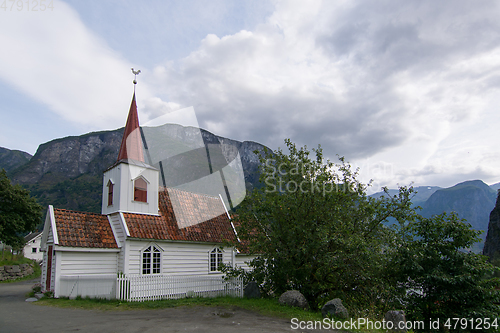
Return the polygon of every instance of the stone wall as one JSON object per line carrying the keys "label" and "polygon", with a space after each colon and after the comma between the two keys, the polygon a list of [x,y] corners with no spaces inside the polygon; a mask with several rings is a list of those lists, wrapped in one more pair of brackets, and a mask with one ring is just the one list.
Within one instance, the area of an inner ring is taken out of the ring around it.
{"label": "stone wall", "polygon": [[24,277],[33,274],[34,270],[33,265],[35,264],[21,264],[19,265],[10,265],[0,266],[0,281],[11,280],[12,280]]}

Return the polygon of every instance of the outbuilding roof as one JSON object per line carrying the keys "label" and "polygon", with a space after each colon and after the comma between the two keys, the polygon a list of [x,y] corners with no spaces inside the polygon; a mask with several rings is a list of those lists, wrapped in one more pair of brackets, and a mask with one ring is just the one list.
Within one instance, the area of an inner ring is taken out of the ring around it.
{"label": "outbuilding roof", "polygon": [[28,242],[38,237],[39,236],[41,236],[42,232],[32,232],[27,235],[25,236],[24,237],[25,242]]}
{"label": "outbuilding roof", "polygon": [[62,209],[54,209],[54,214],[59,244],[60,246],[94,248],[118,248],[110,225],[106,215],[87,212],[81,212]]}

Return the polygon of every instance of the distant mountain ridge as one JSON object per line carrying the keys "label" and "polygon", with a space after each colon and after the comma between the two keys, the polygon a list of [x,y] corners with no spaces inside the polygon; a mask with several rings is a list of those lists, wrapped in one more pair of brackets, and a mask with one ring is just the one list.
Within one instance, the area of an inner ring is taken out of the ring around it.
{"label": "distant mountain ridge", "polygon": [[[415,192],[412,198],[412,202],[414,206],[421,206],[427,201],[430,196],[438,190],[442,189],[441,187],[437,186],[417,186],[419,187],[414,187]],[[389,189],[389,195],[393,196],[398,194],[400,190],[394,189]],[[385,192],[378,192],[371,195],[369,196],[375,197],[379,197],[385,194]]]}
{"label": "distant mountain ridge", "polygon": [[[425,217],[428,217],[445,212],[449,213],[454,212],[462,219],[466,219],[471,225],[473,229],[484,231],[480,236],[482,241],[475,244],[472,250],[475,252],[482,252],[484,242],[487,233],[490,213],[495,206],[496,198],[497,197],[495,183],[491,187],[480,180],[471,180],[460,183],[448,188],[420,186],[415,188],[417,192],[412,200],[413,206],[421,206],[422,210],[418,213]],[[383,191],[371,195],[376,197],[384,194]],[[391,195],[397,194],[398,190],[389,190]]]}
{"label": "distant mountain ridge", "polygon": [[[116,130],[96,132],[56,139],[40,145],[33,157],[15,163],[9,162],[11,166],[8,174],[13,183],[21,184],[29,190],[42,206],[46,207],[50,204],[60,208],[101,213],[102,183],[103,171],[116,161],[123,134],[124,127]],[[263,151],[266,147],[258,143],[249,141],[241,142],[221,137],[202,129],[196,133],[201,133],[203,141],[206,145],[220,145],[223,156],[229,161],[233,157],[235,152],[239,153],[246,187],[250,189],[258,184],[258,176],[257,172],[259,164],[258,158],[254,151]],[[193,134],[193,128],[183,127],[179,125],[171,125],[169,129],[173,136],[173,140]],[[16,156],[20,154],[4,148],[6,156]]]}
{"label": "distant mountain ridge", "polygon": [[[32,195],[46,208],[50,203],[56,207],[82,211],[101,212],[102,176],[104,170],[116,161],[123,133],[123,127],[117,130],[96,132],[56,139],[40,145],[34,156],[24,152],[0,147],[0,168],[5,168],[12,181],[20,184],[29,189]],[[412,200],[413,205],[422,207],[420,214],[427,217],[444,212],[456,212],[460,218],[465,218],[474,229],[485,231],[481,236],[483,241],[475,245],[473,251],[481,252],[488,227],[489,215],[495,205],[497,191],[500,187],[500,182],[489,186],[480,180],[464,181],[449,188],[443,188],[436,186],[423,186],[415,187],[416,192]],[[266,147],[258,143],[249,141],[241,142],[221,137],[207,131],[176,125],[169,125],[166,129],[170,136],[171,143],[177,146],[181,143],[188,148],[196,147],[191,138],[200,133],[205,147],[218,144],[226,161],[232,160],[235,154],[239,152],[244,175],[246,188],[250,190],[258,184],[259,159],[254,150],[263,151]],[[393,195],[397,194],[398,190],[390,189],[388,194]],[[385,192],[379,192],[370,196],[379,197]],[[175,160],[171,163],[173,168],[180,161]],[[193,156],[182,156],[187,159]]]}
{"label": "distant mountain ridge", "polygon": [[0,170],[4,169],[8,172],[17,168],[29,162],[32,157],[29,153],[17,150],[11,150],[6,148],[0,147]]}

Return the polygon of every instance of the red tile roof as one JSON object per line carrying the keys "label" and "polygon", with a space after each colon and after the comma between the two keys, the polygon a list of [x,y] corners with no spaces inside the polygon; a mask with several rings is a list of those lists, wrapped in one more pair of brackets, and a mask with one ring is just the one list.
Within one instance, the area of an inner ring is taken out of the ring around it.
{"label": "red tile roof", "polygon": [[[233,240],[235,236],[233,228],[220,198],[173,189],[169,189],[159,192],[159,200],[160,216],[132,213],[123,213],[130,233],[130,237],[134,238],[158,240],[169,240],[216,243],[222,243],[227,240]],[[59,245],[64,246],[96,248],[118,248],[106,215],[84,212],[80,212],[61,209],[54,209],[55,218],[59,241]]]}
{"label": "red tile roof", "polygon": [[106,215],[84,212],[80,212],[62,209],[54,209],[54,214],[58,238],[60,246],[80,247],[93,248],[118,248],[113,233]]}
{"label": "red tile roof", "polygon": [[221,243],[225,241],[234,239],[235,235],[229,219],[220,198],[173,189],[159,192],[159,205],[161,216],[156,217],[148,215],[131,213],[124,213],[124,215],[131,237],[136,238],[164,240],[177,240],[199,242],[206,242]]}

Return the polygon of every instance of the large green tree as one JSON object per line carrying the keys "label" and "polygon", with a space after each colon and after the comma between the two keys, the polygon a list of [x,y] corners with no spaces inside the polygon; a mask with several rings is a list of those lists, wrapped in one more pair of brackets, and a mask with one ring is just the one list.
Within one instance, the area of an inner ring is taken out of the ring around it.
{"label": "large green tree", "polygon": [[[449,215],[442,214],[427,218],[419,216],[415,220],[399,226],[399,244],[394,248],[392,264],[388,270],[399,274],[400,285],[405,287],[408,292],[406,296],[407,308],[407,314],[411,320],[421,320],[427,324],[431,320],[435,321],[439,320],[441,324],[441,329],[451,331],[472,331],[473,325],[477,328],[481,322],[481,330],[488,330],[487,324],[483,322],[485,318],[489,318],[490,325],[496,323],[496,329],[500,328],[500,319],[494,320],[500,315],[499,294],[495,287],[499,285],[499,280],[491,277],[496,268],[486,261],[488,257],[465,250],[479,240],[478,236],[479,232],[471,229],[470,225],[453,214]],[[460,318],[461,322],[457,322],[451,318]],[[496,331],[495,327],[488,325],[492,330]],[[429,331],[428,325],[424,331]]]}
{"label": "large green tree", "polygon": [[413,213],[410,200],[411,189],[401,188],[398,196],[386,196],[376,199],[366,195],[366,186],[357,180],[357,172],[342,158],[335,164],[324,158],[321,147],[308,152],[307,147],[298,148],[289,140],[285,140],[289,153],[279,150],[273,153],[268,152],[260,156],[262,165],[260,182],[264,185],[250,194],[238,209],[238,236],[251,253],[259,254],[259,258],[252,262],[254,279],[261,283],[266,292],[278,294],[290,289],[299,289],[308,300],[312,308],[317,308],[329,299],[336,297],[348,298],[351,302],[374,306],[380,303],[389,304],[390,295],[394,296],[390,281],[384,276],[384,268],[389,262],[385,252],[394,235],[384,224],[391,217],[403,222]]}
{"label": "large green tree", "polygon": [[35,199],[30,197],[29,192],[18,185],[12,185],[8,178],[5,169],[0,172],[0,240],[6,244],[18,249],[24,244],[24,240],[21,234],[31,231],[40,223],[42,207],[37,203]]}

